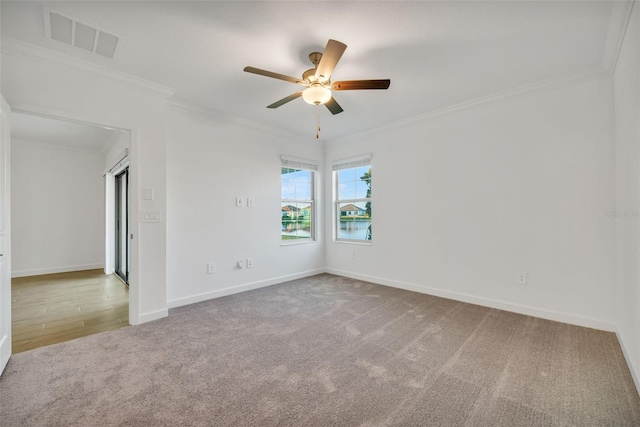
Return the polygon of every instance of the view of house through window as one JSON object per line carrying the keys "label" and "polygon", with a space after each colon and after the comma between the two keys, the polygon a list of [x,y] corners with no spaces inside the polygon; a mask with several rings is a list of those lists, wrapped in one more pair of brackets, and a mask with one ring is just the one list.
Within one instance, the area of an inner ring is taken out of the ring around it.
{"label": "view of house through window", "polygon": [[355,241],[372,241],[371,181],[371,172],[370,159],[368,159],[333,166],[336,189],[336,240]]}
{"label": "view of house through window", "polygon": [[314,240],[315,224],[314,193],[314,170],[318,166],[294,162],[283,159],[281,170],[281,241],[295,241]]}

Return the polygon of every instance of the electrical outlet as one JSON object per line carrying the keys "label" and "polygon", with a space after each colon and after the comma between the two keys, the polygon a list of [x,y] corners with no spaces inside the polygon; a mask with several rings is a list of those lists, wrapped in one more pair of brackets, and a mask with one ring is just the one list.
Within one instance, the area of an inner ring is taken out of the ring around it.
{"label": "electrical outlet", "polygon": [[527,283],[527,273],[525,272],[519,272],[518,276],[517,283],[521,285],[526,285]]}
{"label": "electrical outlet", "polygon": [[207,273],[210,274],[214,274],[216,269],[215,263],[208,263],[207,266]]}
{"label": "electrical outlet", "polygon": [[253,207],[253,199],[251,198],[247,198],[246,206],[249,207]]}
{"label": "electrical outlet", "polygon": [[240,260],[236,262],[236,268],[239,269],[243,269],[243,262],[244,261]]}
{"label": "electrical outlet", "polygon": [[253,259],[251,258],[247,258],[246,261],[246,268],[252,268],[253,264]]}

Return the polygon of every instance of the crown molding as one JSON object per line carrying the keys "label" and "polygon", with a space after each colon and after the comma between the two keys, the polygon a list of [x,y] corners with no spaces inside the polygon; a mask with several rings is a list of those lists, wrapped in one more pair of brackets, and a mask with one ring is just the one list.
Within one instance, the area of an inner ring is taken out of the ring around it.
{"label": "crown molding", "polygon": [[612,7],[605,44],[600,65],[593,68],[584,73],[557,77],[534,83],[521,86],[450,106],[442,108],[404,119],[382,126],[331,140],[327,144],[342,143],[362,139],[374,135],[435,118],[441,116],[457,113],[510,98],[514,98],[548,90],[552,90],[583,83],[589,81],[611,76],[615,71],[619,55],[636,0],[629,1],[612,1]]}
{"label": "crown molding", "polygon": [[118,84],[127,88],[144,92],[148,94],[167,99],[169,99],[175,94],[176,89],[125,73],[113,70],[106,67],[95,64],[91,62],[73,57],[48,49],[11,38],[3,35],[1,42],[0,51],[4,54],[10,55],[21,58],[48,65],[54,65],[72,72],[78,73],[112,83]]}
{"label": "crown molding", "polygon": [[362,139],[382,133],[409,126],[418,123],[427,121],[438,117],[462,112],[504,100],[521,97],[550,90],[554,90],[575,85],[602,78],[611,76],[611,72],[607,70],[603,70],[598,66],[590,72],[583,74],[559,77],[521,86],[442,108],[434,110],[421,114],[402,119],[389,124],[342,137],[329,141],[329,145],[336,143],[345,143]]}
{"label": "crown molding", "polygon": [[[250,130],[286,140],[297,141],[305,136],[238,116],[232,115],[173,98],[176,89],[120,72],[44,48],[7,37],[2,37],[0,52],[45,64],[53,64],[69,70],[114,83],[166,99],[170,109],[190,114],[203,116],[227,124],[231,123]],[[406,118],[386,125],[328,140],[318,141],[324,144],[342,143],[367,137],[435,118],[440,116],[457,113],[507,99],[531,94],[537,92],[574,85],[612,75],[615,69],[628,24],[636,1],[613,1],[607,34],[600,64],[587,72],[579,75],[563,76],[525,85]]]}
{"label": "crown molding", "polygon": [[298,141],[302,136],[292,132],[285,131],[277,127],[268,125],[241,117],[232,115],[216,110],[208,108],[181,100],[173,99],[167,103],[169,109],[192,115],[204,117],[227,125],[231,123],[246,129],[269,135],[275,137],[291,141]]}

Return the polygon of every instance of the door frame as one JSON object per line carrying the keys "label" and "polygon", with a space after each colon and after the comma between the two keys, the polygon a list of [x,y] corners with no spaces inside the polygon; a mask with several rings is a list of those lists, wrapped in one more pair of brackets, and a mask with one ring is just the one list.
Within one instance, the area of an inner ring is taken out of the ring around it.
{"label": "door frame", "polygon": [[[115,259],[114,266],[114,273],[118,275],[128,286],[129,266],[130,240],[129,236],[130,232],[130,200],[128,167],[128,163],[127,166],[118,169],[111,173],[113,177],[115,186],[114,197],[114,204],[108,207],[115,207],[114,218],[115,243],[114,250]],[[125,209],[126,213],[125,222],[125,227],[126,255],[126,272],[119,271],[121,255],[121,248],[119,244],[118,234],[123,235],[119,229],[118,225],[122,226],[118,211],[122,211],[121,201],[121,188],[118,183],[118,178],[122,176],[125,181]]]}
{"label": "door frame", "polygon": [[[129,193],[134,195],[139,194],[139,172],[140,168],[139,163],[140,131],[137,125],[117,120],[113,120],[75,112],[23,103],[16,103],[10,106],[12,112],[27,114],[66,121],[128,131],[130,136],[129,151]],[[141,323],[140,317],[139,262],[140,257],[139,232],[139,197],[130,197],[130,228],[129,232],[133,237],[130,242],[129,300],[129,325],[137,325]]]}
{"label": "door frame", "polygon": [[0,173],[4,174],[0,183],[4,187],[0,189],[0,198],[4,199],[0,207],[4,211],[0,212],[0,239],[3,239],[3,244],[0,248],[0,265],[2,265],[0,283],[0,375],[4,370],[12,353],[11,331],[12,327],[11,322],[11,207],[11,200],[10,169],[11,164],[10,155],[11,148],[10,129],[10,119],[11,107],[0,94],[0,111],[1,119],[7,126],[0,126]]}

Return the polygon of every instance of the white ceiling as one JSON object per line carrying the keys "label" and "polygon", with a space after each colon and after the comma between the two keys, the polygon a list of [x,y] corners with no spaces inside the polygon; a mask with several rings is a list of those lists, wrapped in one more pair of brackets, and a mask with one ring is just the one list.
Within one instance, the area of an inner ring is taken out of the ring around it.
{"label": "white ceiling", "polygon": [[13,112],[11,116],[11,135],[12,139],[49,144],[86,151],[103,151],[114,139],[114,134],[121,131],[108,129],[94,125],[73,122]]}
{"label": "white ceiling", "polygon": [[[607,1],[513,1],[324,2],[306,1],[291,2],[143,1],[1,2],[1,34],[174,88],[176,99],[264,124],[306,137],[314,136],[315,108],[298,99],[273,111],[265,106],[299,90],[297,85],[242,72],[249,65],[296,77],[312,66],[307,57],[310,52],[323,50],[329,37],[344,42],[348,47],[332,76],[332,80],[391,78],[391,85],[388,91],[346,91],[333,94],[345,111],[335,117],[322,108],[323,138],[335,138],[387,125],[469,101],[521,87],[577,75],[601,73],[606,69],[606,50],[623,29],[609,25],[615,2]],[[114,59],[110,60],[45,38],[43,22],[43,6],[121,37]]]}

